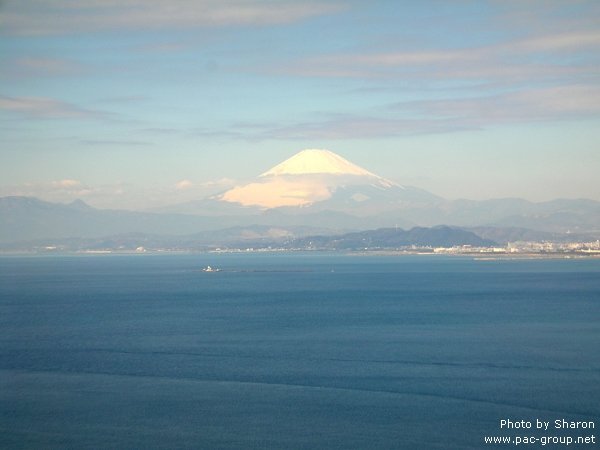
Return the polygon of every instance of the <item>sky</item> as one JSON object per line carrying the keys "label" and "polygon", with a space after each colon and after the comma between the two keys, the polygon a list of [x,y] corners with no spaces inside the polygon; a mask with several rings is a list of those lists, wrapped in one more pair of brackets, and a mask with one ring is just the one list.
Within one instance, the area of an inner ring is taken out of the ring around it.
{"label": "sky", "polygon": [[26,195],[63,203],[79,198],[96,207],[144,209],[202,198],[245,182],[307,147],[328,149],[377,174],[402,184],[420,187],[448,199],[524,198],[535,202],[568,197],[600,200],[600,2],[595,0],[443,1],[90,0],[0,0],[0,195]]}

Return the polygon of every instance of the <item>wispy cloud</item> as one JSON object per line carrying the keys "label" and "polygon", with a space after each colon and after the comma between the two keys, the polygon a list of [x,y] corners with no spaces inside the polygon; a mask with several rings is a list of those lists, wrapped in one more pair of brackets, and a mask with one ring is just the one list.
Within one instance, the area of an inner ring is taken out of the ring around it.
{"label": "wispy cloud", "polygon": [[109,116],[109,113],[102,111],[87,109],[74,104],[47,97],[16,97],[0,96],[0,110],[30,118],[45,119],[60,119],[105,118]]}
{"label": "wispy cloud", "polygon": [[143,52],[154,53],[160,53],[164,54],[181,52],[188,49],[192,46],[188,43],[188,44],[181,42],[166,42],[164,43],[160,43],[146,44],[138,47],[135,49]]}
{"label": "wispy cloud", "polygon": [[195,190],[199,192],[215,189],[220,189],[230,187],[234,185],[236,181],[230,178],[225,177],[217,180],[205,181],[197,181],[195,182],[188,179],[182,179],[174,185],[176,191],[184,191]]}
{"label": "wispy cloud", "polygon": [[[483,80],[507,83],[517,80],[543,80],[582,75],[600,75],[596,64],[590,66],[589,61],[598,61],[596,50],[600,44],[600,30],[588,30],[535,36],[478,47],[438,49],[432,50],[405,50],[382,52],[368,52],[322,55],[288,63],[277,67],[271,67],[272,72],[288,75],[315,77],[364,78],[394,78],[426,80],[446,80],[454,78],[469,80]],[[572,60],[578,55],[577,61]]]}
{"label": "wispy cloud", "polygon": [[449,118],[457,123],[461,123],[466,127],[475,128],[514,123],[523,123],[537,121],[555,121],[600,116],[600,87],[593,85],[574,85],[533,89],[481,97],[465,98],[458,98],[443,100],[428,100],[409,102],[401,102],[391,106],[394,110],[412,114],[419,114],[433,119],[442,118]]}
{"label": "wispy cloud", "polygon": [[544,51],[557,52],[562,52],[576,50],[583,50],[585,49],[596,50],[600,42],[600,31],[596,30],[581,31],[567,32],[537,36],[521,40],[498,46],[499,50],[518,52],[540,52]]}
{"label": "wispy cloud", "polygon": [[315,121],[301,122],[273,129],[265,130],[259,138],[264,139],[303,140],[335,140],[358,139],[373,139],[424,133],[435,133],[457,131],[462,128],[461,124],[453,119],[438,118],[422,119],[367,116],[342,115],[321,121]]}
{"label": "wispy cloud", "polygon": [[196,134],[206,139],[237,139],[252,142],[258,142],[268,140],[307,140],[311,141],[382,138],[423,133],[436,133],[457,131],[464,128],[460,121],[453,118],[433,118],[419,119],[399,117],[358,115],[344,114],[321,114],[322,118],[276,125],[271,123],[245,130],[208,130],[203,132],[197,131]]}
{"label": "wispy cloud", "polygon": [[175,128],[159,127],[148,127],[150,128],[145,128],[138,130],[139,132],[167,136],[172,135],[183,134],[184,132],[180,129]]}
{"label": "wispy cloud", "polygon": [[114,140],[92,139],[84,139],[79,142],[86,145],[95,146],[147,146],[154,145],[153,143],[145,141],[125,140]]}
{"label": "wispy cloud", "polygon": [[276,124],[272,122],[254,123],[247,127],[232,126],[223,130],[196,130],[196,134],[206,138],[224,138],[250,141],[279,140],[337,140],[372,139],[421,134],[444,133],[468,130],[478,130],[501,125],[547,121],[574,120],[600,116],[600,87],[593,85],[569,85],[512,91],[499,94],[445,99],[434,99],[399,102],[374,109],[370,115],[324,113],[314,114],[312,120]]}
{"label": "wispy cloud", "polygon": [[11,60],[6,59],[1,76],[3,78],[17,78],[37,76],[55,76],[80,75],[84,73],[86,69],[83,64],[70,60],[59,58],[32,56],[22,56]]}
{"label": "wispy cloud", "polygon": [[148,100],[150,97],[143,95],[124,95],[126,96],[109,97],[103,98],[98,101],[99,103],[122,104],[135,104],[142,103]]}
{"label": "wispy cloud", "polygon": [[158,29],[171,27],[184,28],[246,25],[254,26],[290,23],[310,17],[339,11],[343,6],[342,2],[324,1],[305,1],[301,2],[287,1],[234,0],[230,1],[214,0],[89,0],[84,2],[73,0],[7,0],[3,7],[3,13],[0,17],[0,28],[11,34],[24,35],[41,35],[104,31],[128,29]]}
{"label": "wispy cloud", "polygon": [[79,180],[67,178],[48,182],[26,183],[18,185],[0,186],[0,195],[5,196],[27,196],[36,197],[51,201],[56,201],[60,202],[71,201],[75,199],[88,197],[97,191]]}

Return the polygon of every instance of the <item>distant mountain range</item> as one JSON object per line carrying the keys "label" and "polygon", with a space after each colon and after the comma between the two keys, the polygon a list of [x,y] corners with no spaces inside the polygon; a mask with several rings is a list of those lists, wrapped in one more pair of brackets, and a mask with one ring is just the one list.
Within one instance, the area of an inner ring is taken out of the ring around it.
{"label": "distant mountain range", "polygon": [[335,235],[318,234],[317,229],[292,229],[261,226],[238,227],[212,232],[206,232],[183,236],[152,235],[141,233],[130,233],[92,238],[39,239],[31,241],[0,244],[0,250],[10,251],[29,250],[45,251],[54,250],[70,252],[77,251],[99,251],[103,250],[118,251],[203,251],[219,249],[246,249],[331,250],[398,249],[412,246],[423,247],[447,247],[467,245],[482,247],[498,245],[494,240],[482,238],[471,231],[453,227],[443,226],[428,228],[418,227],[408,230],[396,228],[388,228]]}
{"label": "distant mountain range", "polygon": [[[467,228],[443,226],[427,227],[416,227],[406,230],[397,227],[351,232],[321,226],[273,225],[241,225],[229,227],[218,219],[195,216],[141,213],[126,211],[97,210],[77,201],[67,205],[42,202],[36,198],[0,198],[0,228],[3,238],[0,242],[0,250],[7,251],[93,251],[97,250],[134,251],[139,248],[151,250],[202,251],[219,248],[226,249],[266,248],[339,250],[386,249],[413,246],[448,247],[457,245],[492,246],[518,241],[588,242],[600,238],[600,233],[576,234],[546,232],[514,227],[479,227]],[[273,222],[271,213],[261,217],[267,222]],[[240,217],[228,216],[226,220],[241,221]],[[315,218],[320,216],[316,213],[307,217]],[[17,220],[10,222],[9,217]],[[335,215],[329,219],[341,217]]]}
{"label": "distant mountain range", "polygon": [[564,241],[592,238],[600,235],[600,202],[583,199],[564,199],[535,203],[520,199],[468,200],[447,200],[416,187],[402,186],[378,176],[327,150],[305,150],[260,175],[255,180],[212,197],[148,212],[96,209],[79,200],[68,204],[52,203],[29,197],[0,197],[0,244],[13,244],[17,242],[64,239],[89,239],[136,234],[157,237],[195,236],[194,242],[234,242],[236,232],[249,229],[274,232],[294,239],[317,235],[328,236],[381,228],[408,229],[446,225],[467,229],[483,240],[498,242],[523,239]]}
{"label": "distant mountain range", "polygon": [[312,149],[302,151],[262,174],[250,182],[209,198],[163,208],[156,212],[202,215],[207,216],[246,216],[246,223],[252,222],[252,217],[260,217],[255,223],[266,224],[261,220],[267,216],[272,224],[293,225],[316,223],[336,229],[363,229],[398,226],[404,228],[445,224],[464,227],[487,226],[524,228],[555,233],[575,233],[598,232],[600,228],[600,202],[583,199],[562,199],[537,203],[515,198],[496,199],[480,201],[468,200],[447,200],[417,187],[396,184],[362,168],[329,151]]}
{"label": "distant mountain range", "polygon": [[313,248],[337,250],[388,249],[414,246],[421,247],[449,247],[467,245],[482,247],[487,247],[498,245],[495,241],[482,238],[469,230],[445,226],[438,226],[430,228],[418,227],[407,230],[395,228],[386,228],[350,233],[338,236],[315,236],[297,239],[293,241],[293,245],[300,248]]}

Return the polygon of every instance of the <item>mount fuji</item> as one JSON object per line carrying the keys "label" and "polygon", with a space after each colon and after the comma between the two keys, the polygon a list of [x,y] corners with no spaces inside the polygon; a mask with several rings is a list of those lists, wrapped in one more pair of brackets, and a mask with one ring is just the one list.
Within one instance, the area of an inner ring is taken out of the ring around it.
{"label": "mount fuji", "polygon": [[311,212],[327,210],[350,213],[361,216],[418,204],[439,202],[440,198],[421,189],[397,184],[365,169],[328,150],[314,149],[306,149],[296,154],[262,174],[248,184],[237,186],[215,197],[214,200],[249,207],[256,207],[263,210],[278,209],[290,212],[294,211]]}
{"label": "mount fuji", "polygon": [[520,199],[494,199],[481,201],[445,199],[420,188],[398,184],[357,165],[329,150],[307,149],[299,152],[249,181],[214,196],[155,210],[155,212],[185,214],[217,219],[222,223],[289,226],[318,226],[336,230],[355,230],[395,226],[407,228],[417,226],[429,227],[444,224],[459,226],[511,226],[551,232],[576,232],[598,230],[597,224],[600,217],[600,202],[582,199],[564,200],[535,203]]}
{"label": "mount fuji", "polygon": [[583,199],[561,199],[538,203],[521,199],[461,200],[448,200],[416,187],[401,185],[373,173],[328,150],[306,149],[259,175],[252,180],[210,197],[149,211],[102,210],[87,206],[82,202],[55,204],[28,197],[0,197],[0,243],[23,241],[41,238],[83,238],[134,233],[168,236],[210,232],[224,240],[222,231],[241,237],[250,235],[272,240],[272,236],[289,236],[328,235],[379,228],[408,228],[447,225],[458,227],[475,227],[488,237],[498,242],[504,239],[518,240],[522,236],[543,236],[536,232],[556,233],[573,240],[574,234],[589,233],[600,237],[600,202]]}

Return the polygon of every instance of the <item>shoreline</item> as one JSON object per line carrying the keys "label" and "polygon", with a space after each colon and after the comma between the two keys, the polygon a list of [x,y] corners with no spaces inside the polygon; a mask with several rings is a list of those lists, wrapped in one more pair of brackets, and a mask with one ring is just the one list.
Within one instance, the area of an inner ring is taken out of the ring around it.
{"label": "shoreline", "polygon": [[600,252],[552,252],[548,253],[526,252],[519,253],[515,252],[510,253],[492,252],[457,252],[449,251],[437,252],[429,251],[385,249],[371,250],[340,250],[318,249],[251,249],[209,250],[183,250],[176,249],[154,250],[148,249],[143,252],[132,250],[106,250],[62,251],[58,250],[50,251],[25,250],[19,251],[0,251],[0,257],[22,256],[41,257],[64,256],[132,256],[183,255],[232,254],[240,255],[245,254],[332,254],[354,256],[439,256],[469,258],[474,260],[483,261],[513,260],[550,259],[600,259]]}

